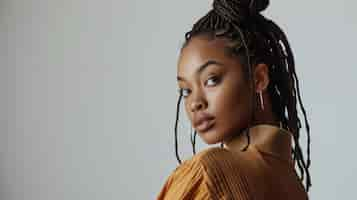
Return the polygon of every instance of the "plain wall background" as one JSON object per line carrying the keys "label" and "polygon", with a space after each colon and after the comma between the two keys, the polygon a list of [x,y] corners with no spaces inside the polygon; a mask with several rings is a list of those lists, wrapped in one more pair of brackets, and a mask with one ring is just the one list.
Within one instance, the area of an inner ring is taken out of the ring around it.
{"label": "plain wall background", "polygon": [[[174,127],[177,101],[176,64],[179,50],[184,38],[184,34],[198,18],[204,15],[210,8],[212,1],[196,0],[171,1],[105,0],[100,1],[86,0],[1,0],[0,6],[0,200],[36,200],[155,199],[166,179],[177,164],[174,152]],[[310,194],[313,199],[354,199],[357,162],[354,155],[356,138],[355,129],[356,95],[355,90],[357,69],[355,60],[357,27],[356,2],[351,0],[339,1],[308,0],[294,1],[273,0],[264,14],[278,23],[287,34],[295,54],[297,72],[299,77],[303,100],[311,123],[312,145],[312,186]],[[181,112],[179,145],[181,157],[188,158],[192,155],[189,137],[190,128],[185,114]],[[198,138],[198,150],[208,147]],[[305,153],[305,134],[303,130],[301,141]]]}

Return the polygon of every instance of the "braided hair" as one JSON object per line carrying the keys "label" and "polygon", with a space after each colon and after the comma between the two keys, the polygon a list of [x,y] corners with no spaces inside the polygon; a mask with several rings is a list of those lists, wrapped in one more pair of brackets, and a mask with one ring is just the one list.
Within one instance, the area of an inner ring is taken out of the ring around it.
{"label": "braided hair", "polygon": [[[223,37],[229,39],[231,45],[228,45],[227,49],[230,55],[238,56],[243,65],[245,76],[250,83],[251,90],[255,87],[253,79],[252,66],[262,62],[269,66],[269,73],[270,81],[268,87],[269,95],[271,99],[273,112],[281,122],[283,127],[293,133],[294,146],[291,150],[292,156],[300,171],[300,181],[303,181],[305,171],[306,173],[306,191],[308,192],[311,185],[311,179],[309,169],[311,163],[310,156],[310,128],[305,109],[302,103],[299,86],[299,81],[296,74],[293,54],[286,36],[279,26],[272,21],[263,16],[260,12],[266,9],[269,4],[269,0],[214,0],[212,9],[195,23],[190,31],[185,34],[185,41],[182,48],[184,48],[194,36],[201,35],[205,35],[213,39],[217,37]],[[304,157],[299,142],[301,123],[297,109],[297,100],[303,114],[305,126],[307,133],[307,161],[305,162]],[[181,89],[177,105],[177,110],[175,126],[175,143],[176,157],[179,163],[181,163],[178,153],[177,134],[177,128],[179,117],[179,110],[182,97]],[[196,152],[195,147],[197,131],[192,134],[191,130],[191,141],[194,155]],[[247,136],[248,144],[242,151],[246,150],[250,142],[248,129]],[[252,94],[252,101],[255,102],[255,96]],[[252,105],[254,113],[254,102]],[[223,141],[220,146],[223,147]]]}

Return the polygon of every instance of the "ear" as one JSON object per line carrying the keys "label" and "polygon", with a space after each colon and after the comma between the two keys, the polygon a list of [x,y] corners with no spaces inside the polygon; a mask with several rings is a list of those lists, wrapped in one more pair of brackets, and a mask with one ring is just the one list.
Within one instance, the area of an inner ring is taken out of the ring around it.
{"label": "ear", "polygon": [[268,86],[270,80],[269,79],[269,70],[267,65],[263,63],[260,63],[256,65],[254,71],[255,91],[257,92],[264,91]]}

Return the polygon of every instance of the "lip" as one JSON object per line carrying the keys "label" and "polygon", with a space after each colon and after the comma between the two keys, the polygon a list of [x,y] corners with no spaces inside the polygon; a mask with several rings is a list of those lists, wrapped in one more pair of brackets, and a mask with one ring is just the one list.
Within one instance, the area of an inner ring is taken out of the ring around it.
{"label": "lip", "polygon": [[204,120],[199,123],[196,127],[197,131],[199,131],[201,133],[205,132],[212,128],[214,124],[214,120],[210,119],[212,120]]}
{"label": "lip", "polygon": [[211,115],[205,112],[201,112],[197,113],[197,114],[193,116],[193,124],[195,127],[202,123],[203,121],[210,120],[214,119],[215,118]]}

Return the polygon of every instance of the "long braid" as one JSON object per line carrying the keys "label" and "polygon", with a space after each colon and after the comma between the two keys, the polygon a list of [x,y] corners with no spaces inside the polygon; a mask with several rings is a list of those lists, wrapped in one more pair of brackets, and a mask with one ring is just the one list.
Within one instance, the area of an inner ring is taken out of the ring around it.
{"label": "long braid", "polygon": [[[255,88],[253,79],[252,66],[261,62],[268,64],[270,81],[268,88],[272,104],[273,111],[282,122],[282,126],[293,133],[294,146],[291,150],[292,156],[298,167],[301,175],[300,179],[302,182],[306,171],[306,188],[307,192],[311,186],[311,179],[309,169],[311,163],[310,156],[310,128],[305,109],[302,102],[300,93],[299,82],[296,74],[294,57],[285,33],[272,21],[261,15],[260,12],[266,9],[269,3],[269,0],[215,0],[213,3],[213,9],[195,23],[192,29],[185,34],[185,42],[183,48],[187,45],[191,38],[200,34],[207,34],[213,38],[222,36],[228,38],[235,45],[229,48],[233,54],[240,56],[241,60],[245,65],[245,70],[251,89]],[[297,101],[304,116],[304,121],[307,133],[307,140],[308,144],[307,149],[308,160],[306,163],[299,143],[301,123],[297,110]],[[177,127],[179,104],[178,102],[175,130],[175,144],[177,158],[181,164],[177,151]],[[193,150],[193,154],[195,154],[195,145],[196,131],[191,139]],[[243,152],[249,144],[249,128],[247,133],[248,143]],[[252,102],[256,100],[252,94]],[[179,103],[182,96],[180,92]],[[256,104],[252,103],[252,107]],[[220,146],[223,147],[223,142]]]}
{"label": "long braid", "polygon": [[[293,86],[294,96],[292,99],[295,100],[293,105],[296,105],[296,93],[298,96],[299,105],[302,111],[304,116],[305,124],[308,135],[308,140],[307,153],[308,155],[307,164],[305,164],[299,143],[299,131],[301,127],[301,123],[299,118],[297,116],[296,106],[293,106],[294,115],[291,116],[295,117],[291,120],[297,122],[295,128],[297,129],[296,131],[295,148],[299,153],[302,159],[301,158],[301,163],[307,174],[306,185],[308,186],[307,191],[311,185],[311,178],[309,174],[309,170],[308,169],[311,163],[310,156],[310,127],[306,116],[306,112],[304,107],[302,103],[301,95],[300,94],[299,81],[296,74],[295,65],[294,61],[293,54],[286,36],[282,30],[273,22],[269,20],[268,22],[269,22],[274,29],[280,36],[280,38],[285,48],[287,54],[289,70],[291,75],[292,75],[292,78],[295,82]],[[303,172],[301,169],[302,177],[303,179]]]}
{"label": "long braid", "polygon": [[177,159],[179,163],[180,165],[181,163],[181,159],[179,158],[178,149],[178,141],[177,136],[178,134],[177,129],[179,118],[179,110],[182,97],[181,91],[179,97],[177,104],[177,109],[176,116],[175,127],[174,131],[175,129],[175,151],[176,155],[175,153]]}

